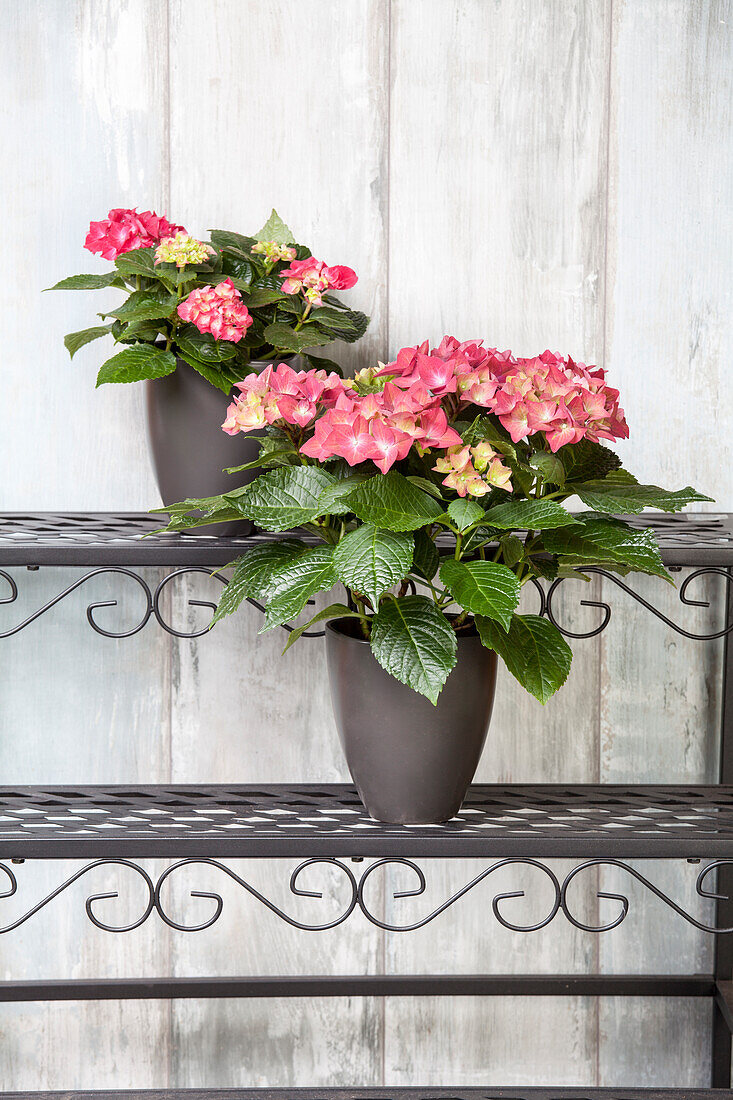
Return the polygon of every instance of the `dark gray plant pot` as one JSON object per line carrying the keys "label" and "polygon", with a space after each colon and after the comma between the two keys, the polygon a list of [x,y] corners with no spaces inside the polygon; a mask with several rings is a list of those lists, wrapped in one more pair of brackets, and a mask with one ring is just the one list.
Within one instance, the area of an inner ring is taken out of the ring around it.
{"label": "dark gray plant pot", "polygon": [[342,619],[329,622],[326,628],[327,663],[336,724],[349,769],[363,803],[372,817],[388,823],[409,824],[445,822],[457,813],[475,773],[485,741],[494,701],[497,662],[496,653],[486,649],[475,634],[458,638],[458,660],[441,693],[436,707],[385,672],[373,656],[368,642],[356,634],[355,620]]}
{"label": "dark gray plant pot", "polygon": [[[253,480],[260,472],[257,468],[234,475],[223,473],[223,469],[251,462],[259,455],[255,436],[243,434],[231,437],[221,430],[230,399],[179,358],[174,374],[146,382],[146,417],[149,448],[159,490],[164,506],[193,497],[208,497],[231,491]],[[252,524],[247,519],[233,523],[212,525],[203,529],[208,534],[246,535],[252,531]],[[256,371],[267,364],[252,362]]]}

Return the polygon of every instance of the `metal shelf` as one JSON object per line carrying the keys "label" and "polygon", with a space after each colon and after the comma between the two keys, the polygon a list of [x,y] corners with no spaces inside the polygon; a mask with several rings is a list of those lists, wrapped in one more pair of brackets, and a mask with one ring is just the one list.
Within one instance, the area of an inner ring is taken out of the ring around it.
{"label": "metal shelf", "polygon": [[733,1097],[733,1091],[726,1089],[655,1088],[539,1087],[404,1087],[384,1086],[380,1088],[276,1088],[149,1090],[110,1091],[8,1092],[3,1093],[4,1100],[41,1100],[48,1097],[57,1100],[711,1100]]}
{"label": "metal shelf", "polygon": [[189,857],[373,857],[680,858],[733,858],[733,786],[615,785],[473,785],[458,816],[443,825],[389,825],[369,818],[354,788],[346,785],[261,784],[236,786],[214,785],[17,786],[0,788],[0,858]]}
{"label": "metal shelf", "polygon": [[[146,513],[107,512],[93,513],[55,512],[51,513],[0,513],[0,565],[61,566],[115,565],[130,566],[222,566],[258,542],[288,535],[258,534],[240,538],[231,536],[218,537],[207,534],[205,528],[187,532],[154,534],[165,522],[165,516]],[[641,517],[625,517],[635,526],[650,527],[658,533],[664,561],[669,565],[733,565],[733,514],[685,513],[677,515],[649,513]]]}

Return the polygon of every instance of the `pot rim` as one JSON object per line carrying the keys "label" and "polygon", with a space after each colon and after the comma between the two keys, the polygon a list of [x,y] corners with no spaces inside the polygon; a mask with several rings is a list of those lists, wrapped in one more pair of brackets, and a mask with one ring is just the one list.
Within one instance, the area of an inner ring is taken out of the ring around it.
{"label": "pot rim", "polygon": [[[343,617],[330,619],[325,624],[325,630],[339,637],[370,646],[370,642],[363,637],[348,633],[338,627],[340,624],[353,623],[353,618]],[[473,618],[471,622],[472,631],[456,635],[458,642],[479,637]],[[445,615],[449,620],[457,618],[457,614]]]}

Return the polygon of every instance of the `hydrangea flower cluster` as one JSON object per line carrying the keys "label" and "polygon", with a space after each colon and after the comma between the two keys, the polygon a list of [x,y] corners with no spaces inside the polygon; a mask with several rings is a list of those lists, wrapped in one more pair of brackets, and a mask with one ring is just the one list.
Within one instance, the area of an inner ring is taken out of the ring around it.
{"label": "hydrangea flower cluster", "polygon": [[178,268],[182,268],[187,264],[202,264],[215,254],[215,250],[210,246],[189,235],[183,229],[174,236],[164,238],[155,251],[154,265],[164,262],[175,264]]}
{"label": "hydrangea flower cluster", "polygon": [[595,442],[604,439],[627,438],[629,434],[623,411],[619,406],[619,392],[605,384],[605,372],[547,351],[534,358],[515,358],[511,352],[483,348],[482,342],[469,341],[459,344],[453,337],[445,337],[438,347],[429,352],[427,342],[417,347],[401,349],[395,362],[386,366],[382,373],[393,377],[396,385],[410,388],[419,382],[425,384],[433,394],[460,402],[470,402],[495,413],[515,443],[541,432],[553,453],[568,443],[576,443],[585,438]]}
{"label": "hydrangea flower cluster", "polygon": [[217,340],[224,340],[236,343],[242,339],[253,320],[238,291],[228,277],[214,287],[208,285],[202,288],[196,288],[176,307],[180,318],[193,324],[202,333],[210,333]]}
{"label": "hydrangea flower cluster", "polygon": [[164,238],[174,237],[177,233],[186,233],[185,229],[181,226],[169,223],[166,218],[149,211],[139,213],[134,209],[118,209],[110,210],[107,218],[90,224],[84,247],[92,253],[100,253],[104,259],[111,260],[128,251],[151,247],[158,244]]}
{"label": "hydrangea flower cluster", "polygon": [[291,261],[295,260],[297,253],[295,248],[289,245],[280,244],[272,241],[257,241],[251,248],[252,254],[259,254],[263,256],[268,264],[274,264],[281,261]]}
{"label": "hydrangea flower cluster", "polygon": [[488,442],[482,441],[475,446],[459,445],[448,448],[445,456],[438,459],[433,469],[438,472],[447,474],[443,481],[444,485],[455,490],[459,497],[471,496],[480,497],[485,495],[494,487],[511,492],[513,488],[511,481],[511,470],[502,463],[501,458]]}
{"label": "hydrangea flower cluster", "polygon": [[357,283],[357,276],[351,268],[341,265],[329,267],[322,261],[310,257],[303,260],[293,260],[289,267],[277,273],[283,281],[282,289],[285,294],[292,295],[302,293],[307,302],[312,306],[322,306],[323,295],[328,289],[343,290],[352,288]]}

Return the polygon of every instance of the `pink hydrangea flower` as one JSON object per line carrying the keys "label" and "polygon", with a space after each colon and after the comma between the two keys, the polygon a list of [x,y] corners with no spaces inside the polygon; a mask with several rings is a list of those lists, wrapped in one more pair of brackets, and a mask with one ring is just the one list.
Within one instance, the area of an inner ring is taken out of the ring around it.
{"label": "pink hydrangea flower", "polygon": [[166,218],[149,211],[139,213],[134,209],[118,209],[110,210],[107,218],[90,224],[84,247],[92,253],[100,253],[104,259],[111,260],[126,252],[156,245],[164,238],[175,236],[179,232],[185,233],[184,227],[169,223]]}
{"label": "pink hydrangea flower", "polygon": [[202,333],[210,332],[216,340],[225,340],[236,343],[242,339],[253,320],[242,300],[240,292],[234,287],[230,279],[226,279],[213,287],[209,285],[194,289],[177,308],[178,315],[185,321],[192,323]]}
{"label": "pink hydrangea flower", "polygon": [[289,267],[277,273],[283,281],[282,291],[290,296],[301,292],[310,305],[322,306],[323,294],[329,289],[349,289],[357,283],[357,277],[353,269],[343,266],[328,267],[323,261],[310,257],[303,260],[294,260]]}

